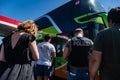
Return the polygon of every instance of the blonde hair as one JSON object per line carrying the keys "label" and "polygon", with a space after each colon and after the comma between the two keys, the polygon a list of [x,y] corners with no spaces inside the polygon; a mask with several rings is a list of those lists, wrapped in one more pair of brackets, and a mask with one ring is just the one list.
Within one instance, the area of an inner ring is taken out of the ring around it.
{"label": "blonde hair", "polygon": [[36,38],[37,36],[37,34],[38,28],[34,21],[32,20],[28,20],[18,25],[18,31],[22,30],[35,36]]}

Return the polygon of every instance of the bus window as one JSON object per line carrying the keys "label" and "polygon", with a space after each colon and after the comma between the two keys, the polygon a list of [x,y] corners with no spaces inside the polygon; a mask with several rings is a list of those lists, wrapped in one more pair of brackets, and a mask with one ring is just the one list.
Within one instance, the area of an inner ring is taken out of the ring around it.
{"label": "bus window", "polygon": [[105,10],[97,0],[89,0],[89,8],[91,12],[105,12]]}
{"label": "bus window", "polygon": [[48,18],[44,17],[40,19],[35,22],[41,30],[41,28],[46,28],[52,26],[53,26],[49,20]]}
{"label": "bus window", "polygon": [[60,56],[61,57],[63,53],[63,50],[67,41],[68,41],[68,38],[61,36],[60,37],[58,36],[56,37],[54,37],[51,42],[55,47],[56,49],[56,53],[57,57]]}
{"label": "bus window", "polygon": [[102,24],[97,23],[93,22],[89,22],[91,23],[87,23],[87,27],[82,27],[82,28],[84,32],[84,36],[89,38],[93,40],[94,40],[94,39],[99,31],[104,29],[106,27]]}
{"label": "bus window", "polygon": [[56,36],[56,35],[58,32],[53,25],[50,20],[46,17],[42,17],[42,18],[34,22],[38,25],[38,29],[39,28],[37,40],[39,40],[43,39],[44,35],[47,34],[51,34],[52,36]]}

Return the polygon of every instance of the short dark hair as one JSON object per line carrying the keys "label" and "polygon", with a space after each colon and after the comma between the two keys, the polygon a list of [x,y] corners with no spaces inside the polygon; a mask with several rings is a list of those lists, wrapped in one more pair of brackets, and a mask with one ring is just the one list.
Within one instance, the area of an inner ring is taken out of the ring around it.
{"label": "short dark hair", "polygon": [[116,8],[112,8],[108,13],[108,16],[107,17],[109,23],[110,19],[113,21],[111,22],[118,23],[120,24],[120,7],[114,7]]}
{"label": "short dark hair", "polygon": [[80,28],[78,28],[74,30],[74,34],[77,33],[82,33],[83,35],[83,30]]}
{"label": "short dark hair", "polygon": [[50,39],[51,39],[51,35],[50,34],[46,34],[44,37],[44,40],[47,41]]}

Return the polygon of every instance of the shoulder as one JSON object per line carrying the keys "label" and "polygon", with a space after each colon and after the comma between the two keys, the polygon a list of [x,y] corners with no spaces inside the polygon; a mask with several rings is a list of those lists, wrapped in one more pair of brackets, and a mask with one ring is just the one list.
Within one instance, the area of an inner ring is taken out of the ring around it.
{"label": "shoulder", "polygon": [[73,40],[77,39],[77,37],[73,37],[69,40]]}
{"label": "shoulder", "polygon": [[23,34],[28,37],[36,37],[34,35],[27,33]]}
{"label": "shoulder", "polygon": [[104,34],[111,31],[112,29],[113,31],[113,27],[109,27],[111,28],[105,28],[105,29],[100,31],[98,34]]}
{"label": "shoulder", "polygon": [[91,42],[93,41],[89,38],[85,37],[82,38],[87,41],[91,41]]}
{"label": "shoulder", "polygon": [[39,46],[44,44],[44,42],[39,42],[37,45]]}
{"label": "shoulder", "polygon": [[29,41],[33,41],[37,38],[33,35],[28,33],[25,33],[24,36],[24,38],[28,39]]}
{"label": "shoulder", "polygon": [[47,44],[45,45],[51,49],[55,49],[54,45],[52,43],[48,42],[44,43]]}
{"label": "shoulder", "polygon": [[53,47],[55,46],[51,43],[47,43],[51,46]]}
{"label": "shoulder", "polygon": [[105,35],[109,35],[111,32],[111,28],[105,28],[105,29],[100,31],[97,35],[97,37],[101,37],[101,38],[105,36]]}
{"label": "shoulder", "polygon": [[86,37],[82,37],[83,42],[87,44],[85,45],[89,45],[89,46],[93,45],[93,41],[90,39]]}

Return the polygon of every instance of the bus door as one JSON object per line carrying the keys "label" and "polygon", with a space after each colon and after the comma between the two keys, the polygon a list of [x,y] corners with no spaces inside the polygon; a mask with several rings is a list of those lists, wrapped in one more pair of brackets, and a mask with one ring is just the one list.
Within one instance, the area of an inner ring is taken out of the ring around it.
{"label": "bus door", "polygon": [[52,43],[53,43],[56,49],[56,54],[57,56],[55,60],[55,76],[57,77],[66,79],[68,73],[67,72],[67,61],[62,58],[63,51],[67,41],[68,41],[68,37],[63,36],[59,35],[58,35],[52,39]]}

